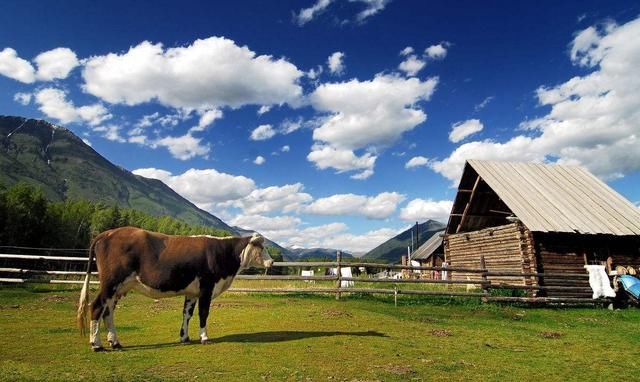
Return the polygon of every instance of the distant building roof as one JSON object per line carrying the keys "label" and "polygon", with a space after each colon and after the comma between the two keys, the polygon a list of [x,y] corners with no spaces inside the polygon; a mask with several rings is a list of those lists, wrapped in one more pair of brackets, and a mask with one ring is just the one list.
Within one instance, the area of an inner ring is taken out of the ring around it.
{"label": "distant building roof", "polygon": [[522,221],[532,232],[563,232],[587,234],[640,235],[640,209],[586,170],[577,166],[572,166],[475,160],[468,160],[464,170],[449,221],[447,232],[452,233],[477,229],[505,221],[509,215]]}
{"label": "distant building roof", "polygon": [[442,230],[434,234],[410,256],[412,260],[425,260],[429,258],[443,243],[443,236],[446,231]]}

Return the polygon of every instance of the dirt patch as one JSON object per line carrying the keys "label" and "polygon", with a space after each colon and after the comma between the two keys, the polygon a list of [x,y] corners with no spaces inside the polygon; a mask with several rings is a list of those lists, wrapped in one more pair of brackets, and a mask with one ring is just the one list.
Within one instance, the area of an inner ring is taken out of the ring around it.
{"label": "dirt patch", "polygon": [[41,301],[48,302],[61,302],[68,301],[69,299],[69,297],[67,297],[59,295],[53,294],[55,295],[48,295],[42,298]]}
{"label": "dirt patch", "polygon": [[13,309],[20,309],[20,305],[0,305],[0,310]]}
{"label": "dirt patch", "polygon": [[384,366],[384,370],[392,374],[401,375],[409,374],[410,373],[414,373],[414,371],[410,368],[412,367],[401,365],[389,365],[385,367]]}
{"label": "dirt patch", "polygon": [[322,310],[321,315],[325,318],[332,318],[345,317],[350,318],[354,316],[351,313],[339,310],[332,309],[328,309],[323,311]]}
{"label": "dirt patch", "polygon": [[539,335],[540,336],[544,338],[560,338],[562,335],[563,334],[558,332],[542,331],[544,332],[540,332]]}
{"label": "dirt patch", "polygon": [[444,329],[434,329],[431,331],[431,335],[433,336],[440,337],[448,337],[452,335],[452,333],[450,330]]}
{"label": "dirt patch", "polygon": [[233,309],[238,308],[245,308],[249,307],[256,308],[264,308],[269,306],[269,304],[263,303],[247,303],[225,302],[219,302],[221,303],[216,303],[212,305],[213,307],[218,308],[229,308]]}

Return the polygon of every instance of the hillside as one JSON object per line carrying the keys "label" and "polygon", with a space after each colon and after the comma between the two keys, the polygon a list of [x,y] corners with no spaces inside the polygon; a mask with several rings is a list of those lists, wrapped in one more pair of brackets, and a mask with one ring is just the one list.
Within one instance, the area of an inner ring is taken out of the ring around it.
{"label": "hillside", "polygon": [[[335,260],[337,250],[333,249],[319,248],[288,248],[291,257],[297,260],[316,259],[328,259]],[[351,258],[355,258],[352,254],[342,251],[342,258],[344,259]]]}
{"label": "hillside", "polygon": [[111,163],[67,129],[53,125],[45,121],[0,115],[0,189],[6,189],[21,180],[42,188],[51,201],[60,201],[70,199],[84,199],[127,208],[133,208],[156,216],[167,215],[177,218],[189,224],[210,226],[236,234],[234,230],[220,219],[200,209],[184,198],[160,181],[138,176]]}
{"label": "hillside", "polygon": [[[362,259],[371,260],[383,260],[389,263],[397,263],[401,261],[401,256],[406,255],[407,253],[407,247],[411,245],[412,235],[412,230],[415,230],[415,226],[413,226],[375,248],[364,255]],[[432,235],[446,227],[445,224],[432,220],[427,220],[426,222],[419,224],[419,240],[418,247],[428,240]]]}

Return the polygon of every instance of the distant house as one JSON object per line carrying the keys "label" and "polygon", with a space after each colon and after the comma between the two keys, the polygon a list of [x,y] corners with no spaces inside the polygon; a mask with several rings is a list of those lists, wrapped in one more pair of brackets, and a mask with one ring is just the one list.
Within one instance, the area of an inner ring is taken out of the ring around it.
{"label": "distant house", "polygon": [[[585,274],[584,264],[605,264],[610,269],[619,265],[640,268],[640,209],[581,167],[572,166],[469,160],[465,165],[446,230],[444,242],[445,259],[451,267],[480,267],[480,255],[484,255],[487,268],[521,272],[542,273]],[[571,282],[551,278],[527,277],[514,277],[498,281],[528,285],[589,285],[584,281]],[[453,273],[453,279],[478,279],[478,274]],[[575,296],[575,292],[553,292],[550,296]]]}
{"label": "distant house", "polygon": [[[411,255],[411,261],[419,264],[419,266],[441,267],[444,260],[444,249],[443,242],[445,230],[443,230],[435,233]],[[441,273],[433,271],[421,271],[422,275],[431,278],[439,279]]]}

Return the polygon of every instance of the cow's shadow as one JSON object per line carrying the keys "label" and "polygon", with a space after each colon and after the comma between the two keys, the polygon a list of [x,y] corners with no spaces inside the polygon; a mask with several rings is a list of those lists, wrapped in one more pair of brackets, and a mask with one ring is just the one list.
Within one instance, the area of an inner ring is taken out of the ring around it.
{"label": "cow's shadow", "polygon": [[[387,335],[376,331],[360,331],[356,332],[342,331],[268,331],[264,332],[244,333],[228,335],[216,338],[211,338],[208,343],[209,345],[219,343],[272,343],[298,340],[310,338],[340,336],[353,337],[388,337]],[[167,347],[184,346],[195,344],[200,345],[200,341],[193,340],[188,343],[181,343],[175,342],[125,346],[123,350],[128,351],[134,350],[155,349]]]}

